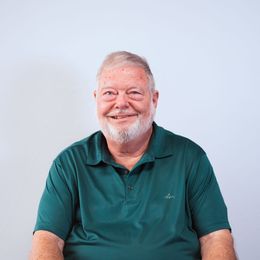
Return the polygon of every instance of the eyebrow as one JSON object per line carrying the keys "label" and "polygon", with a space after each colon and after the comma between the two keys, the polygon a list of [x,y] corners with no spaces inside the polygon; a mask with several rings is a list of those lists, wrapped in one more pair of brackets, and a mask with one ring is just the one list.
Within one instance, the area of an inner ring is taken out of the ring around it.
{"label": "eyebrow", "polygon": [[[135,85],[136,86],[130,86],[125,89],[125,91],[133,90],[134,89],[138,89],[138,90],[143,92],[146,90],[143,90],[143,88],[139,86]],[[103,91],[109,89],[113,89],[119,91],[117,90],[121,90],[117,88],[112,86],[103,86],[105,87],[101,86],[101,88],[99,85],[98,89],[101,91]]]}
{"label": "eyebrow", "polygon": [[100,90],[112,89],[116,89],[115,88],[111,86],[107,86],[105,87],[99,87]]}

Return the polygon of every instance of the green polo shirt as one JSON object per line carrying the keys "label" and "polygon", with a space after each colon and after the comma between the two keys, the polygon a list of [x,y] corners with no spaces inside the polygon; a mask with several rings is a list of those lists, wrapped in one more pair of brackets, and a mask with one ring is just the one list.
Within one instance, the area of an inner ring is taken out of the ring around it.
{"label": "green polo shirt", "polygon": [[35,230],[47,230],[53,232],[65,241],[64,254],[65,259],[82,260],[121,259],[178,260],[188,260],[201,259],[200,252],[200,246],[198,238],[208,233],[221,229],[230,229],[227,217],[227,211],[212,168],[205,153],[198,145],[186,138],[174,134],[158,126],[154,122],[152,136],[147,151],[130,172],[122,166],[114,162],[108,151],[105,139],[101,132],[97,132],[87,138],[72,145],[63,151],[53,162],[47,180],[45,189],[40,202]]}

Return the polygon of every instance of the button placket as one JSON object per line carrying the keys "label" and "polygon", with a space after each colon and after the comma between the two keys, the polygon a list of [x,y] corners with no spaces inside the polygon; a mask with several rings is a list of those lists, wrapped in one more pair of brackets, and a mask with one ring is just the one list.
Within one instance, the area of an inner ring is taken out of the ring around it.
{"label": "button placket", "polygon": [[137,190],[136,183],[136,177],[137,177],[134,172],[130,172],[128,176],[128,178],[126,184],[126,199],[127,203],[130,203],[127,205],[133,205],[135,202],[137,198],[136,197]]}
{"label": "button placket", "polygon": [[128,185],[127,187],[128,191],[133,191],[134,189],[135,188],[131,185]]}

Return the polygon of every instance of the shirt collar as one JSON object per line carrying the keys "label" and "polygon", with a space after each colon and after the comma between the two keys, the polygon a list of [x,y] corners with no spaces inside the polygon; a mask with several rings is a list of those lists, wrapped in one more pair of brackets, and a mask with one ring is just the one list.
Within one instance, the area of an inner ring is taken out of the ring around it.
{"label": "shirt collar", "polygon": [[154,122],[153,125],[153,131],[148,148],[145,154],[143,154],[149,156],[152,158],[160,158],[167,157],[173,154],[173,150],[168,139],[168,131],[167,131],[163,128],[159,126]]}

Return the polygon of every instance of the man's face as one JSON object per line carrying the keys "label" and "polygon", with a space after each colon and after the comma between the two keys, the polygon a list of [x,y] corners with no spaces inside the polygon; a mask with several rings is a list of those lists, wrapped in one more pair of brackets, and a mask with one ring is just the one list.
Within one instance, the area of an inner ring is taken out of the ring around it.
{"label": "man's face", "polygon": [[100,76],[98,89],[94,93],[97,103],[97,112],[101,127],[102,130],[106,138],[110,138],[119,143],[124,143],[132,140],[148,131],[152,124],[158,98],[158,91],[152,91],[149,89],[147,76],[143,68],[126,65],[121,67],[113,68],[104,70]]}

